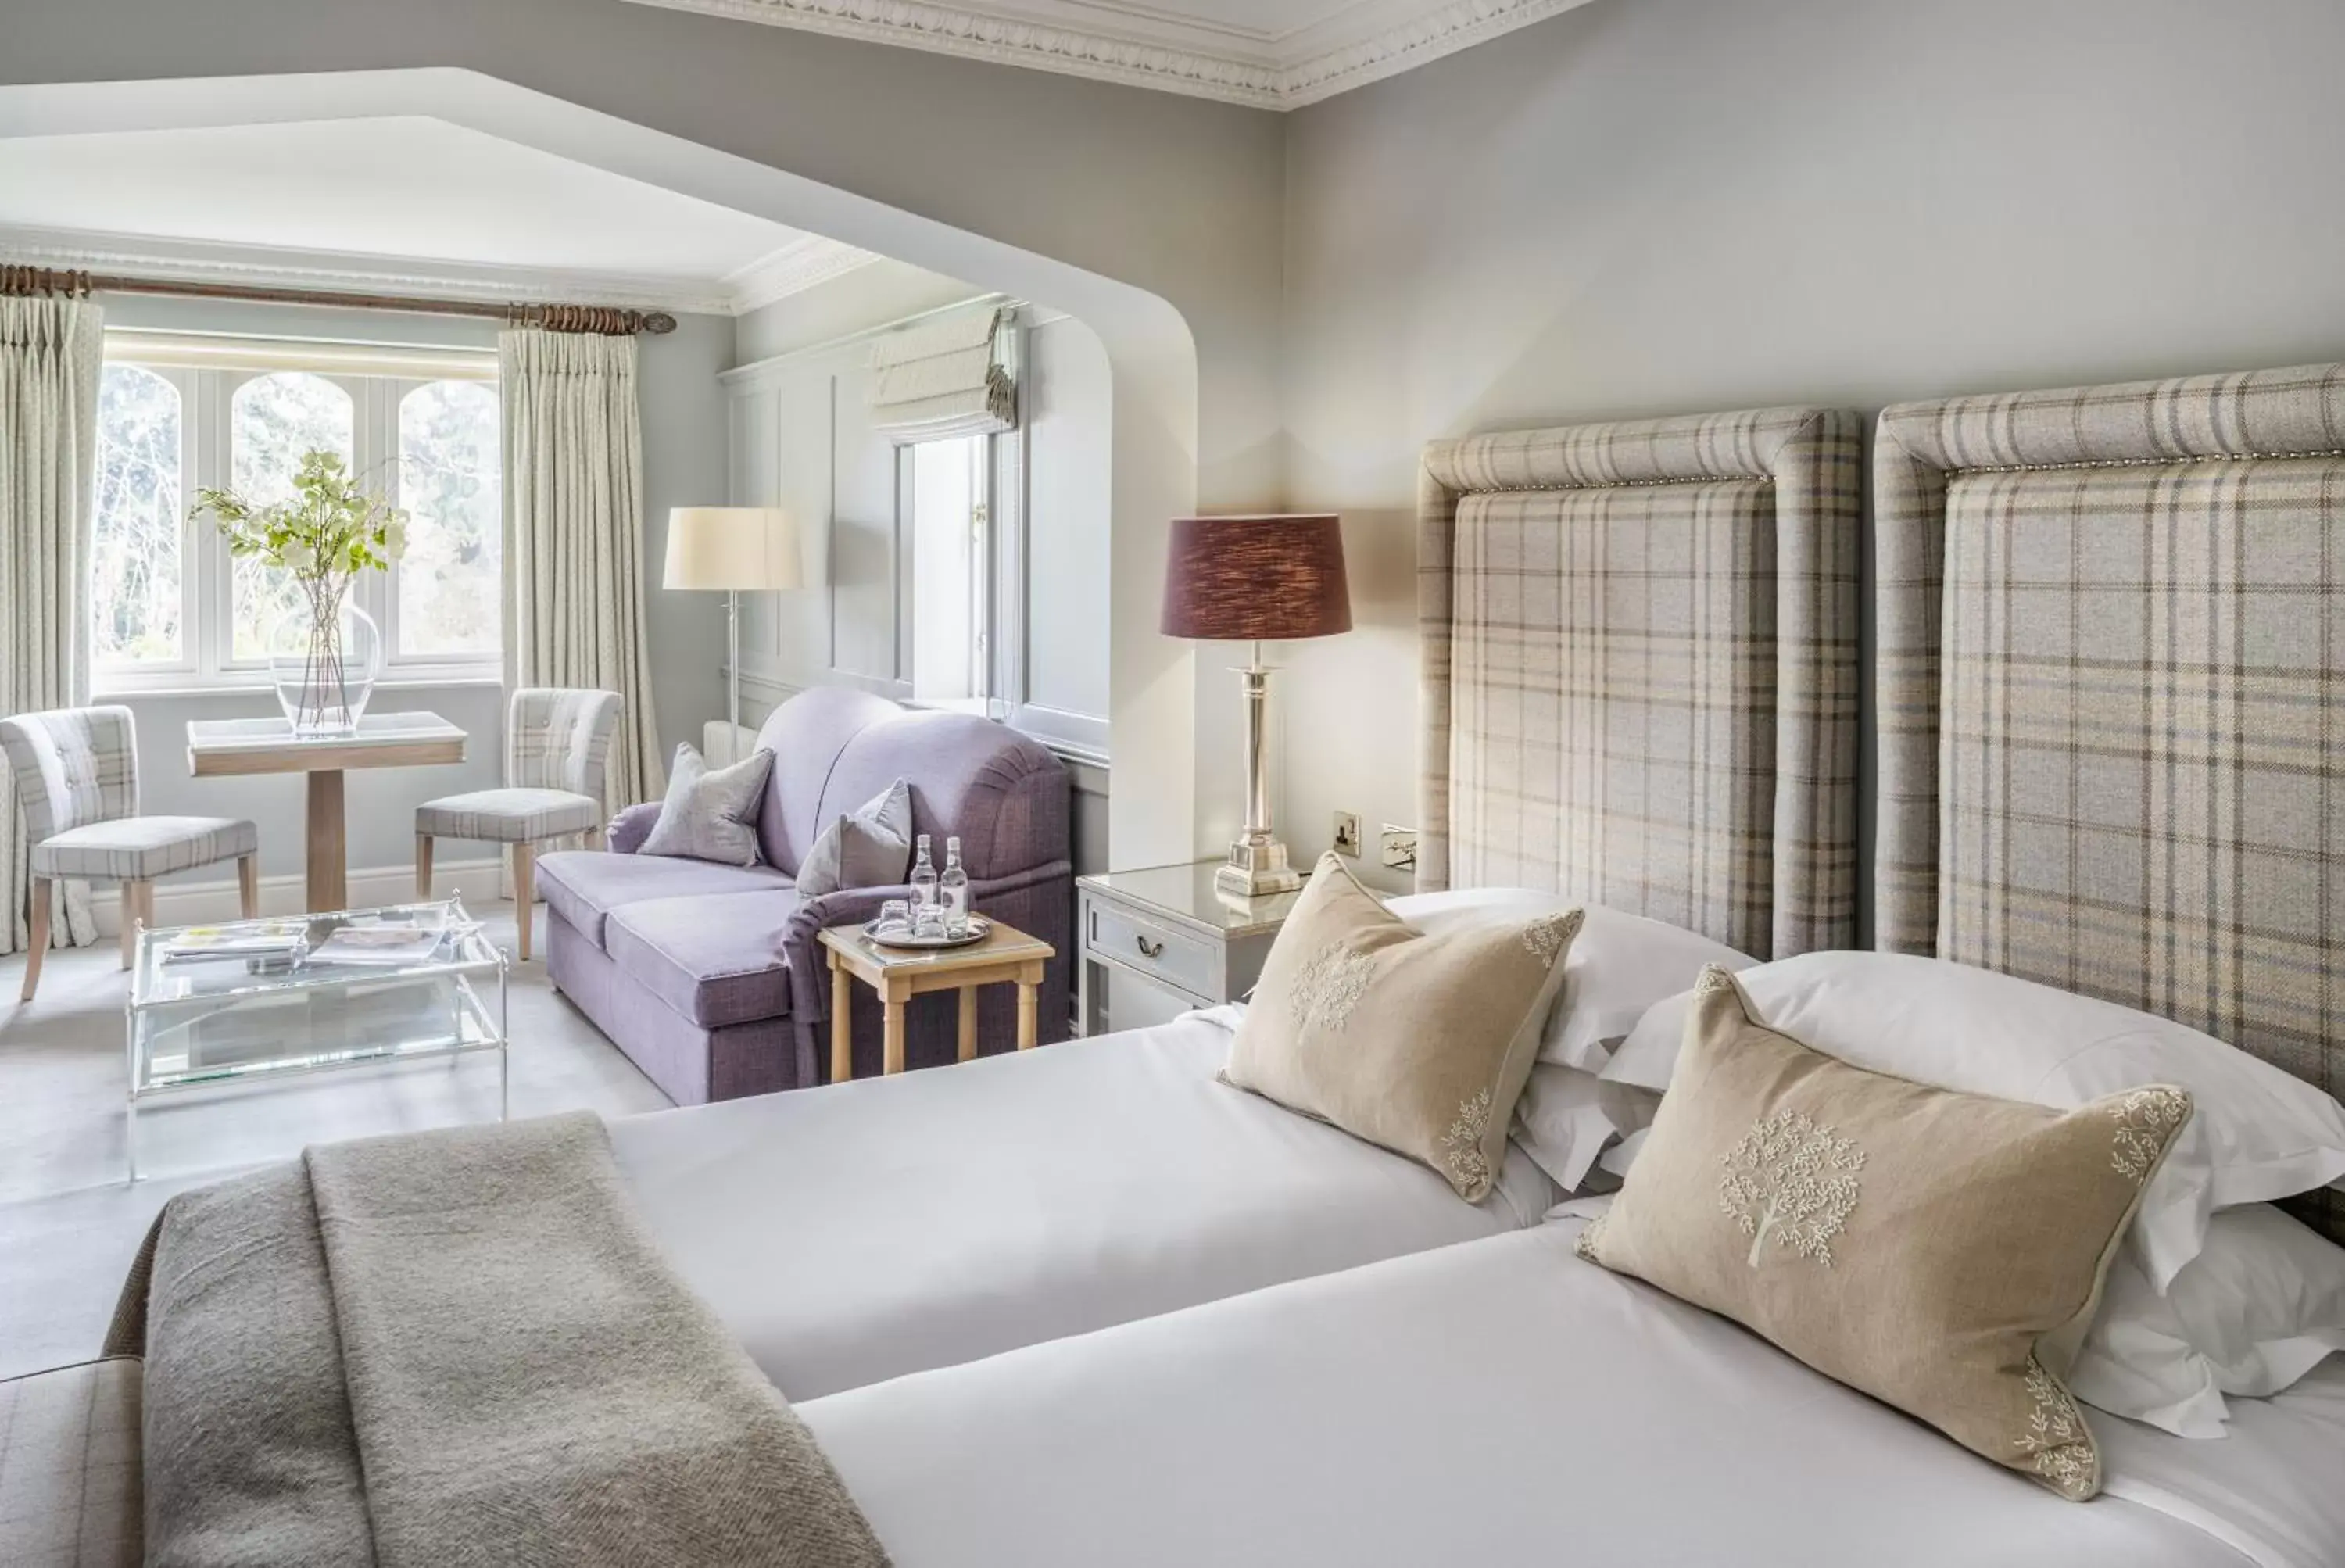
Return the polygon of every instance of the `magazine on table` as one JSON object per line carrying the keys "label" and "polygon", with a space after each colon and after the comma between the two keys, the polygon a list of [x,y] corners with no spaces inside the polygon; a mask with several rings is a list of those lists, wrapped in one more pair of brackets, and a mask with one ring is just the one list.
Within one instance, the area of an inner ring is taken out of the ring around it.
{"label": "magazine on table", "polygon": [[235,957],[239,958],[269,957],[290,953],[299,949],[307,935],[308,921],[297,919],[244,922],[228,926],[194,926],[173,933],[161,944],[164,962]]}
{"label": "magazine on table", "polygon": [[401,923],[342,925],[308,952],[309,963],[391,967],[429,962],[438,952],[449,932],[444,923]]}

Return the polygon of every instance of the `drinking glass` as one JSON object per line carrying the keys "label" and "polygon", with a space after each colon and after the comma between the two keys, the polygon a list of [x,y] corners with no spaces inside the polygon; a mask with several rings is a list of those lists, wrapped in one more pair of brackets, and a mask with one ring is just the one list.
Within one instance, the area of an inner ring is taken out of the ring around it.
{"label": "drinking glass", "polygon": [[881,932],[892,935],[903,934],[910,930],[909,907],[906,900],[894,899],[882,901],[877,928]]}

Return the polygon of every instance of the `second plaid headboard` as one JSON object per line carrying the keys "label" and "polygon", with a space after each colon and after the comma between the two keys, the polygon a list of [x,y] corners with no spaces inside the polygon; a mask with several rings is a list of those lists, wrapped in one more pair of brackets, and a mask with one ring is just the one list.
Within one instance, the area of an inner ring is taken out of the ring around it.
{"label": "second plaid headboard", "polygon": [[1424,454],[1419,488],[1420,769],[1418,888],[1531,885],[1687,927],[1762,958],[1851,944],[1854,937],[1861,420],[1840,411],[1795,408],[1480,435],[1433,444]]}
{"label": "second plaid headboard", "polygon": [[[2336,1095],[2345,1079],[2345,365],[1898,405],[1882,414],[1875,444],[1881,801],[1875,883],[1879,945],[1993,968],[2173,1018],[2238,1045]],[[2318,1194],[2314,1217],[2345,1239],[2345,1196]]]}

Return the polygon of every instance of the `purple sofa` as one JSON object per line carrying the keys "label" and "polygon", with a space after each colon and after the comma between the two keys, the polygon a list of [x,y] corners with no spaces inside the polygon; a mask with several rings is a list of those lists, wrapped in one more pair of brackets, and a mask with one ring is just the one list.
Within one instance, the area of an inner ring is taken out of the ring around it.
{"label": "purple sofa", "polygon": [[[635,853],[657,815],[657,803],[628,807],[611,824],[608,850],[553,852],[538,860],[537,886],[549,909],[546,961],[551,980],[679,1105],[817,1084],[827,1077],[830,983],[817,933],[823,927],[870,919],[885,899],[908,897],[906,886],[848,890],[802,901],[791,878],[822,829],[902,778],[910,784],[916,832],[930,833],[940,865],[945,838],[959,837],[975,909],[1049,942],[1058,950],[1039,994],[1041,1041],[1066,1037],[1072,908],[1069,775],[1058,759],[1035,741],[997,723],[969,715],[913,710],[856,690],[820,687],[797,695],[768,716],[757,741],[776,756],[757,824],[763,863],[748,869]],[[917,1067],[956,1059],[956,998],[949,992],[916,997],[907,1010],[907,1064]],[[881,1023],[878,1001],[858,983],[851,1016],[857,1076],[881,1071]],[[1011,1049],[1015,1036],[1015,988],[991,985],[980,992],[980,1050]]]}

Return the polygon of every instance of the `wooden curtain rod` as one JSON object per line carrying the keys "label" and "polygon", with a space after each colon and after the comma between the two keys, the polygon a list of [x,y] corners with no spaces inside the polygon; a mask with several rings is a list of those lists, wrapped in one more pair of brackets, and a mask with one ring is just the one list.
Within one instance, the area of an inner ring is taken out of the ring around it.
{"label": "wooden curtain rod", "polygon": [[592,306],[452,300],[404,296],[252,286],[172,280],[151,280],[17,265],[0,265],[0,295],[57,294],[78,298],[100,291],[217,299],[495,319],[513,325],[605,335],[665,334],[675,331],[675,318],[669,313]]}

